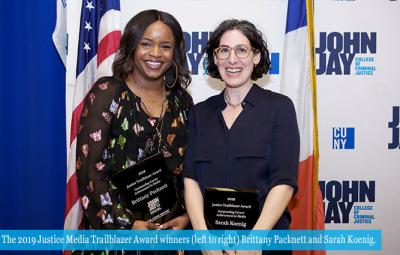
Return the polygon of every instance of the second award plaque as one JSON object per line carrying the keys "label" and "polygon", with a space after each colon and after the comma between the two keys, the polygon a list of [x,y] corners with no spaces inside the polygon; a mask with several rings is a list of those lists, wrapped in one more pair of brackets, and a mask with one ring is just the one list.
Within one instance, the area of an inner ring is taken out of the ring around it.
{"label": "second award plaque", "polygon": [[243,230],[248,229],[252,229],[258,219],[260,211],[259,210],[259,194],[258,190],[246,189],[213,188],[209,187],[205,189],[204,200],[204,211],[207,225],[211,229],[239,229]]}

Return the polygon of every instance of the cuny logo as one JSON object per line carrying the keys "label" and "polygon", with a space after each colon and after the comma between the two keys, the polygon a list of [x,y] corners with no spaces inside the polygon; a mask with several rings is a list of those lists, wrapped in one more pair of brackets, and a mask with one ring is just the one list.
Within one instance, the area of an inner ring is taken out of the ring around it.
{"label": "cuny logo", "polygon": [[[375,181],[361,181],[357,180],[349,181],[339,181],[333,180],[328,182],[324,181],[319,181],[319,184],[323,198],[323,203],[325,215],[325,223],[340,223],[367,224],[371,224],[375,218],[373,211],[374,209],[373,204],[375,201]],[[353,212],[353,219],[350,221],[350,213]]]}
{"label": "cuny logo", "polygon": [[[193,32],[184,32],[184,36],[186,48],[185,47],[186,55],[186,67],[190,70],[192,75],[199,75],[199,68],[204,58],[203,50],[205,47],[210,36],[211,32],[206,32],[204,31],[200,32],[197,31]],[[271,68],[268,74],[279,74],[280,72],[279,67],[279,63],[280,53],[271,53]]]}
{"label": "cuny logo", "polygon": [[332,130],[332,149],[338,149],[336,150],[345,149],[353,149],[355,148],[355,144],[354,140],[355,136],[355,128],[349,127],[348,128],[342,127],[334,127]]}
{"label": "cuny logo", "polygon": [[[375,58],[372,54],[376,54],[376,48],[377,32],[343,32],[345,33],[333,32],[329,33],[321,31],[319,39],[319,46],[316,50],[318,66],[317,71],[317,75],[325,74],[328,75],[348,75],[352,74],[357,75],[373,75],[377,68],[372,64],[375,62]],[[352,65],[354,62],[353,71],[352,73]]]}
{"label": "cuny logo", "polygon": [[388,149],[400,149],[400,143],[399,139],[400,135],[399,123],[400,117],[400,107],[398,106],[393,106],[393,113],[392,121],[388,123],[388,127],[392,129],[392,142],[388,144]]}

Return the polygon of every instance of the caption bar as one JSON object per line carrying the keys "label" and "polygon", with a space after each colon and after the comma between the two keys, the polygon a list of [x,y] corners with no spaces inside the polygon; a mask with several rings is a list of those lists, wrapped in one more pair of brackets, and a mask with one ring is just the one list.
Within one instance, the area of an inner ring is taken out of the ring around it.
{"label": "caption bar", "polygon": [[322,231],[300,230],[283,231],[279,230],[265,231],[254,231],[242,230],[238,231],[228,230],[209,231],[175,230],[111,230],[105,231],[97,230],[0,230],[0,250],[229,250],[355,250],[381,250],[381,230],[326,230]]}

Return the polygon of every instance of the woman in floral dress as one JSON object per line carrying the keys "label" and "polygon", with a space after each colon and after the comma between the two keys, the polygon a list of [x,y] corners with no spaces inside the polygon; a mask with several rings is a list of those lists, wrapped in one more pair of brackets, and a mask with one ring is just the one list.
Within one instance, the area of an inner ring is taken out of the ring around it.
{"label": "woman in floral dress", "polygon": [[136,15],[126,25],[113,66],[113,76],[99,79],[86,97],[80,120],[76,156],[76,170],[81,203],[83,210],[83,224],[85,229],[183,229],[190,223],[186,213],[160,225],[135,218],[136,212],[127,210],[118,190],[111,181],[112,173],[130,167],[139,161],[160,151],[163,153],[167,165],[172,174],[177,193],[177,203],[183,207],[183,197],[182,164],[188,132],[187,123],[187,113],[193,104],[192,99],[185,89],[191,81],[189,73],[183,66],[185,59],[185,45],[181,27],[172,15],[158,10],[147,10]]}

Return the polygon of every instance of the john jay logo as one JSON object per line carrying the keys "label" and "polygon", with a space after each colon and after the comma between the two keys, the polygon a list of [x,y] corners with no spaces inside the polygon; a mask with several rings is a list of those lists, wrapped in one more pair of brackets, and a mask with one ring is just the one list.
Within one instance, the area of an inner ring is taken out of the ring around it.
{"label": "john jay logo", "polygon": [[[186,48],[185,47],[186,55],[186,67],[190,70],[192,75],[198,75],[200,70],[198,70],[203,68],[202,63],[204,59],[203,49],[204,49],[211,34],[212,33],[203,31],[201,32],[184,32],[184,36]],[[271,53],[271,69],[268,74],[280,74],[279,65],[279,53]],[[205,74],[205,70],[199,73]]]}
{"label": "john jay logo", "polygon": [[375,181],[338,181],[334,180],[329,182],[323,181],[319,182],[320,187],[324,202],[323,203],[325,214],[325,223],[342,223],[365,224],[371,224],[375,218],[373,211],[374,210],[375,194]]}
{"label": "john jay logo", "polygon": [[336,150],[345,149],[354,149],[355,147],[355,128],[347,127],[349,128],[341,127],[336,127],[332,129],[332,149],[338,149]]}
{"label": "john jay logo", "polygon": [[391,143],[388,144],[388,149],[400,149],[400,143],[399,139],[400,135],[399,123],[400,117],[400,107],[398,106],[393,106],[392,121],[388,123],[388,127],[392,129],[392,139]]}
{"label": "john jay logo", "polygon": [[376,53],[377,32],[344,32],[343,34],[338,32],[330,32],[332,33],[321,32],[319,39],[319,46],[316,50],[318,66],[317,71],[317,75],[325,74],[328,75],[348,75],[352,74],[357,75],[373,75],[376,70],[374,63],[376,58],[372,54]]}

